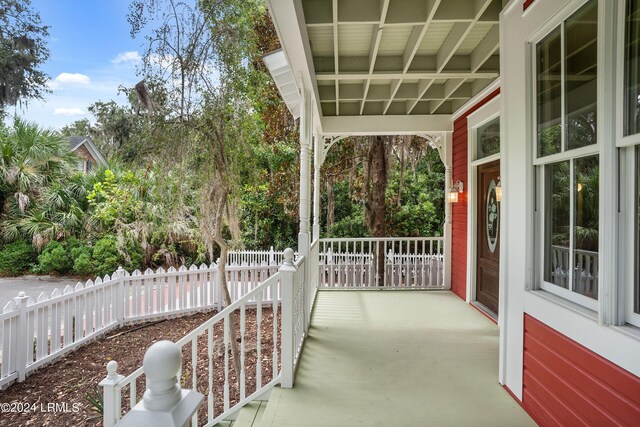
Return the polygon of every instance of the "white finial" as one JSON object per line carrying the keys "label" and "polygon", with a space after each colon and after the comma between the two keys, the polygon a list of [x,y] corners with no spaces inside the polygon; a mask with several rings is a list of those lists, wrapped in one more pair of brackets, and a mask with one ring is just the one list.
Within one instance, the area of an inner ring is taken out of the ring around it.
{"label": "white finial", "polygon": [[293,249],[289,248],[286,248],[284,251],[284,265],[291,266],[293,266],[294,253]]}
{"label": "white finial", "polygon": [[18,293],[18,297],[20,298],[24,298],[26,296],[25,292],[22,292],[22,291]]}
{"label": "white finial", "polygon": [[156,411],[163,411],[168,410],[181,400],[181,390],[177,382],[177,375],[181,365],[181,350],[176,344],[170,341],[165,340],[157,342],[150,347],[145,354],[143,361],[143,368],[146,376],[147,384],[147,388],[144,394],[143,399],[144,406],[149,410]]}
{"label": "white finial", "polygon": [[115,380],[118,378],[117,369],[118,365],[116,361],[112,360],[108,362],[106,367],[107,371],[107,379],[111,380]]}

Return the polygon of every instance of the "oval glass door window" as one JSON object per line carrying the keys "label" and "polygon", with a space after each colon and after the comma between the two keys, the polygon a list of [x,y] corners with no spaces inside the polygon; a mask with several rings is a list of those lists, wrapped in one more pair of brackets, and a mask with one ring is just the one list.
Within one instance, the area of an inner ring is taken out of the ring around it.
{"label": "oval glass door window", "polygon": [[486,226],[487,242],[490,252],[494,253],[496,248],[499,229],[499,207],[496,195],[496,184],[494,180],[491,180],[487,191],[486,208],[486,219],[487,223]]}

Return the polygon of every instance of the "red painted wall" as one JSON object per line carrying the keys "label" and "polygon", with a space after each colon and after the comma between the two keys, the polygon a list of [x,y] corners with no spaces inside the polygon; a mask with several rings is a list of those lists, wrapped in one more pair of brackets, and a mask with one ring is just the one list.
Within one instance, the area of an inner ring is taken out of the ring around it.
{"label": "red painted wall", "polygon": [[640,379],[632,374],[589,350],[534,318],[525,313],[524,334],[523,406],[540,426],[640,426]]}
{"label": "red painted wall", "polygon": [[452,157],[452,182],[459,180],[463,182],[465,191],[459,195],[459,202],[452,205],[452,237],[451,256],[452,260],[451,287],[452,291],[462,299],[466,299],[467,250],[467,208],[468,186],[468,144],[467,117],[500,93],[499,87],[468,110],[454,122]]}
{"label": "red painted wall", "polygon": [[523,11],[527,9],[534,1],[535,0],[525,0],[523,4]]}

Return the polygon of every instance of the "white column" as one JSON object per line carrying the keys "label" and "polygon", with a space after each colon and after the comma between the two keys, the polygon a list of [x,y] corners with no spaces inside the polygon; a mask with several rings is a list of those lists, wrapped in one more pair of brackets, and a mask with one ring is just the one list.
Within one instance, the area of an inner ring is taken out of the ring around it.
{"label": "white column", "polygon": [[452,206],[448,199],[448,191],[452,181],[452,132],[447,132],[443,136],[444,140],[442,144],[441,155],[441,159],[445,166],[445,221],[443,233],[444,237],[444,289],[451,289],[451,270],[452,272],[451,257],[452,229]]}
{"label": "white column", "polygon": [[294,357],[295,345],[294,341],[295,305],[295,288],[294,277],[296,272],[296,268],[294,264],[294,251],[288,247],[284,252],[284,261],[279,270],[281,277],[281,296],[282,300],[281,339],[281,388],[292,388],[294,383]]}
{"label": "white column", "polygon": [[320,192],[321,168],[323,161],[323,149],[324,139],[322,136],[316,135],[314,138],[314,158],[313,201],[313,242],[320,238],[321,193]]}
{"label": "white column", "polygon": [[308,92],[303,88],[301,95],[301,104],[300,125],[299,129],[301,150],[300,155],[300,205],[299,209],[300,223],[298,239],[298,253],[302,256],[308,255],[310,242],[309,234],[310,210],[310,152],[312,136],[311,117],[311,100]]}

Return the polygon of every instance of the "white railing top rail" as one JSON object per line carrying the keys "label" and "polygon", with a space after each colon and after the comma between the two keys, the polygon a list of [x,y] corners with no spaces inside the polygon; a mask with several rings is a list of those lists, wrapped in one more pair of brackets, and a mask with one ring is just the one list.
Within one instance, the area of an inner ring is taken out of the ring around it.
{"label": "white railing top rail", "polygon": [[444,240],[444,237],[366,237],[364,238],[324,238],[318,239],[322,242],[352,242],[354,241],[361,242],[392,241],[440,241]]}

